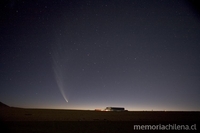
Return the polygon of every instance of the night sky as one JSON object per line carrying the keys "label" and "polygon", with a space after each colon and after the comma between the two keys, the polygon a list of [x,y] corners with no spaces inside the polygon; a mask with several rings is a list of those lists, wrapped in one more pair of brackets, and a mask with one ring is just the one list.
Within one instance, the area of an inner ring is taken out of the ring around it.
{"label": "night sky", "polygon": [[102,109],[108,106],[115,106],[124,107],[129,110],[167,110],[200,111],[200,15],[195,2],[190,1],[168,0],[58,0],[2,0],[0,4],[0,95],[0,101],[10,106],[30,108],[47,108],[70,109],[93,109],[98,108]]}

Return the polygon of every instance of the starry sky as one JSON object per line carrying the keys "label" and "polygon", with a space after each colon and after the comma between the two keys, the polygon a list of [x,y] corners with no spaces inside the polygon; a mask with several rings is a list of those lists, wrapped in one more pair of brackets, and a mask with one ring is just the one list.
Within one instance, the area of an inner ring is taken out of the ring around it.
{"label": "starry sky", "polygon": [[36,0],[32,1],[20,0],[2,0],[0,6],[0,82],[0,101],[11,106],[29,108],[83,109],[93,109],[98,108],[102,109],[108,106],[115,106],[124,107],[129,110],[167,110],[200,111],[200,16],[197,3],[193,1],[175,0],[84,0]]}

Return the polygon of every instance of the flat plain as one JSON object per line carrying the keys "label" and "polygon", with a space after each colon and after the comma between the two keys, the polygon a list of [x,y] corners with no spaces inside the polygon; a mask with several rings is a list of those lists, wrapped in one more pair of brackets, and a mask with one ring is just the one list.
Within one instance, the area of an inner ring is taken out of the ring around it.
{"label": "flat plain", "polygon": [[[141,130],[134,130],[133,127],[135,125],[154,125],[165,124],[163,125],[172,124],[170,125],[176,124],[180,124],[189,125],[196,124],[196,128],[200,127],[198,124],[200,120],[200,112],[187,112],[181,111],[177,112],[169,111],[123,111],[119,112],[113,111],[103,111],[81,110],[76,110],[42,109],[26,109],[20,108],[2,107],[0,110],[0,118],[1,124],[5,131],[10,132],[35,132],[33,133],[41,132],[46,133],[61,132],[63,133],[68,132],[129,132],[141,132]],[[174,132],[178,132],[175,129]]]}

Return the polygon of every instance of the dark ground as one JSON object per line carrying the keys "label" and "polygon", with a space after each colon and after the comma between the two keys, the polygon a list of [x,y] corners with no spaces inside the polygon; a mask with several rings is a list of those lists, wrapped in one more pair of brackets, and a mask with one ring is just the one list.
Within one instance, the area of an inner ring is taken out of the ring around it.
{"label": "dark ground", "polygon": [[[4,130],[8,132],[15,132],[20,133],[24,132],[31,133],[52,133],[57,132],[55,133],[80,132],[87,132],[85,133],[92,132],[116,132],[149,132],[148,130],[142,131],[134,130],[134,125],[160,125],[158,124],[166,125],[171,124],[171,125],[175,124],[180,125],[182,124],[192,126],[190,125],[196,124],[197,131],[189,131],[192,132],[197,132],[199,128],[200,112],[169,112],[147,111],[133,111],[115,112],[97,111],[75,110],[64,110],[42,109],[26,109],[5,107],[1,107],[0,112],[0,118],[1,124]],[[179,132],[181,130],[170,130],[170,132]],[[154,131],[156,130],[151,130],[150,132],[160,132],[160,130]],[[183,132],[189,132],[188,130]],[[164,132],[169,132],[165,130]]]}

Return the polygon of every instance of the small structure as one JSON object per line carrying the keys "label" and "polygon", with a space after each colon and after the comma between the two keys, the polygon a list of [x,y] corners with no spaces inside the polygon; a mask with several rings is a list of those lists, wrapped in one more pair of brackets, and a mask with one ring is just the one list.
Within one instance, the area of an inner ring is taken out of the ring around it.
{"label": "small structure", "polygon": [[125,108],[121,107],[106,107],[104,111],[126,111]]}

